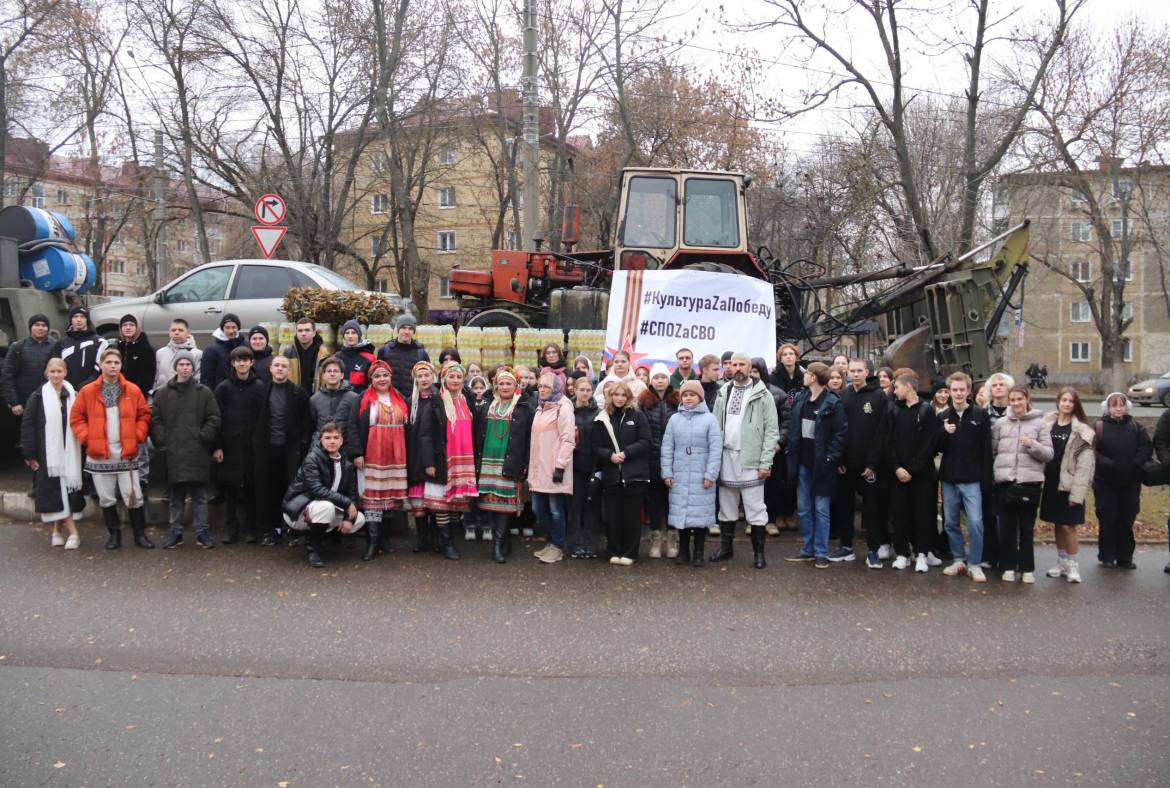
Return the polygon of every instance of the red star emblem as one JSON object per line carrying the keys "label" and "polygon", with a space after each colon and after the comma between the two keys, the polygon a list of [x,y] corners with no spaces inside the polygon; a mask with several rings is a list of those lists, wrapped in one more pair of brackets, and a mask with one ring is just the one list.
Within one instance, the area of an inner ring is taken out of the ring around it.
{"label": "red star emblem", "polygon": [[[629,355],[631,365],[631,369],[636,369],[640,360],[649,354],[643,353],[639,353],[635,351],[629,339],[628,338],[620,349]],[[607,362],[612,360],[613,356],[617,351],[618,348],[606,347],[604,355]]]}

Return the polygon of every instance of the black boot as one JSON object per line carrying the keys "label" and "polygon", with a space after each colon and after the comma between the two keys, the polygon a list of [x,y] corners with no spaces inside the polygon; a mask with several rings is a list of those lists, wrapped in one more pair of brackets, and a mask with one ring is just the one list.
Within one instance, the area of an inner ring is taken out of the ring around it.
{"label": "black boot", "polygon": [[105,545],[105,549],[110,550],[120,549],[121,545],[121,536],[120,523],[116,504],[113,506],[102,508],[103,518],[109,534],[109,539]]}
{"label": "black boot", "polygon": [[454,544],[454,526],[448,525],[436,526],[437,529],[441,551],[446,558],[450,560],[460,560],[461,556]]}
{"label": "black boot", "polygon": [[240,537],[240,527],[238,515],[237,504],[234,492],[229,492],[225,490],[225,524],[224,533],[221,539],[221,544],[228,545],[236,543]]}
{"label": "black boot", "polygon": [[432,551],[437,554],[444,554],[444,549],[442,529],[436,522],[434,515],[428,515],[428,526],[430,533],[430,543],[432,547]]}
{"label": "black boot", "polygon": [[757,569],[762,569],[766,567],[765,554],[765,549],[766,531],[765,526],[753,526],[751,528],[751,539],[754,556],[754,567]]}
{"label": "black boot", "polygon": [[704,562],[704,550],[707,533],[707,529],[703,528],[691,529],[693,537],[693,553],[692,566],[699,567],[703,566]]}
{"label": "black boot", "polygon": [[134,542],[137,547],[141,548],[152,549],[156,545],[146,536],[145,507],[129,508],[129,517],[134,537]]}
{"label": "black boot", "polygon": [[361,560],[369,561],[376,557],[381,548],[381,541],[382,523],[377,521],[367,520],[366,525],[367,547]]}
{"label": "black boot", "polygon": [[493,558],[496,563],[503,564],[507,562],[507,546],[509,541],[508,520],[507,515],[497,513],[493,519],[491,528],[493,544]]}
{"label": "black boot", "polygon": [[324,539],[327,528],[326,524],[310,524],[309,528],[305,536],[305,542],[307,553],[307,560],[310,566],[317,568],[321,568],[326,565],[320,554],[320,548]]}
{"label": "black boot", "polygon": [[720,547],[707,559],[712,562],[726,561],[731,559],[734,555],[733,547],[735,523],[720,523],[721,535],[721,542]]}
{"label": "black boot", "polygon": [[412,552],[417,553],[427,552],[431,549],[430,536],[429,519],[427,515],[423,515],[415,518],[416,533],[416,542]]}
{"label": "black boot", "polygon": [[675,562],[684,565],[690,563],[691,559],[691,529],[678,529],[678,554]]}

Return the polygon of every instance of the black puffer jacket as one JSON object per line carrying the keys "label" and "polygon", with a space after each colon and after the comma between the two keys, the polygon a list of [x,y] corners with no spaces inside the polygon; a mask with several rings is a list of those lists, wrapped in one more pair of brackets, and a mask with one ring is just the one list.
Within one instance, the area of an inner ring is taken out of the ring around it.
{"label": "black puffer jacket", "polygon": [[665,398],[660,397],[652,388],[648,388],[639,397],[640,410],[645,415],[650,429],[651,445],[651,451],[649,459],[651,478],[657,480],[661,478],[660,458],[661,446],[667,423],[671,417],[677,412],[679,404],[679,392],[668,389]]}
{"label": "black puffer jacket", "polygon": [[409,401],[414,383],[412,371],[415,364],[421,361],[430,361],[429,356],[423,345],[416,341],[406,344],[391,340],[378,351],[377,358],[385,361],[390,365],[392,374],[392,384],[405,400]]}
{"label": "black puffer jacket", "polygon": [[1140,484],[1141,466],[1152,458],[1153,450],[1152,442],[1144,427],[1127,414],[1119,420],[1106,416],[1098,421],[1095,428],[1097,434],[1094,484],[1106,484],[1122,487]]}
{"label": "black puffer jacket", "polygon": [[596,468],[596,458],[591,439],[593,424],[600,409],[591,399],[586,406],[575,405],[574,415],[575,419],[576,437],[573,459],[574,474],[581,475],[592,475]]}
{"label": "black puffer jacket", "polygon": [[355,466],[347,457],[341,455],[341,480],[337,490],[332,490],[333,474],[333,461],[320,446],[316,445],[310,449],[283,498],[282,507],[285,514],[295,520],[311,501],[324,500],[343,510],[358,501],[357,478]]}
{"label": "black puffer jacket", "polygon": [[138,386],[145,396],[150,394],[154,386],[156,375],[156,351],[150,344],[146,335],[140,332],[134,341],[119,339],[116,346],[122,355],[122,374],[131,382]]}
{"label": "black puffer jacket", "polygon": [[783,364],[778,363],[771,375],[770,382],[786,392],[790,406],[799,392],[804,389],[804,368],[797,364],[792,375],[789,375]]}
{"label": "black puffer jacket", "polygon": [[[46,415],[42,393],[38,390],[25,401],[21,424],[21,452],[25,460],[35,460],[40,464],[34,475],[34,511],[38,513],[56,513],[65,509],[65,503],[62,499],[60,479],[48,476],[47,459],[47,448],[45,438]],[[69,415],[62,400],[49,405],[61,410],[63,429],[66,433],[69,429]],[[84,499],[74,502],[82,504],[77,511],[84,507]],[[79,498],[79,494],[75,493],[70,497]]]}
{"label": "black puffer jacket", "polygon": [[[100,354],[108,345],[107,341],[89,329],[77,331],[71,329],[52,348],[50,357],[59,357],[65,362],[67,370],[66,378],[76,391],[101,376],[98,361]],[[143,390],[144,397],[147,390]]]}
{"label": "black puffer jacket", "polygon": [[181,384],[176,376],[155,393],[151,409],[150,436],[155,447],[165,453],[168,482],[205,484],[210,481],[212,460],[210,455],[217,445],[221,420],[218,404],[212,391],[192,378]]}
{"label": "black puffer jacket", "polygon": [[[515,479],[523,478],[527,472],[530,449],[531,426],[535,415],[535,406],[531,398],[517,390],[513,407],[508,444],[505,454],[502,471],[505,477]],[[481,412],[481,416],[473,422],[476,467],[478,475],[482,460],[482,452],[488,423],[486,407]]]}
{"label": "black puffer jacket", "polygon": [[343,438],[342,453],[349,459],[360,456],[361,448],[359,440],[357,423],[360,398],[353,390],[349,383],[343,380],[337,389],[329,389],[322,386],[310,398],[310,413],[315,427],[311,442],[316,444],[320,430],[328,421],[335,421],[342,429]]}
{"label": "black puffer jacket", "polygon": [[609,417],[618,446],[626,455],[625,463],[617,464],[612,462],[611,455],[615,453],[613,441],[604,423],[599,420],[595,421],[592,436],[595,457],[602,474],[602,483],[607,486],[621,485],[628,482],[647,481],[651,480],[649,462],[652,446],[649,424],[644,414],[634,408],[616,410]]}
{"label": "black puffer jacket", "polygon": [[234,372],[216,387],[215,396],[221,413],[221,426],[217,447],[224,452],[223,462],[218,465],[216,470],[219,483],[237,487],[246,486],[253,474],[253,447],[252,434],[259,417],[260,399],[266,388],[253,369],[246,380],[241,380]]}
{"label": "black puffer jacket", "polygon": [[12,344],[3,362],[3,373],[0,377],[0,389],[8,406],[24,405],[28,399],[45,381],[45,368],[52,355],[54,344],[48,336],[42,342],[37,342],[29,336]]}

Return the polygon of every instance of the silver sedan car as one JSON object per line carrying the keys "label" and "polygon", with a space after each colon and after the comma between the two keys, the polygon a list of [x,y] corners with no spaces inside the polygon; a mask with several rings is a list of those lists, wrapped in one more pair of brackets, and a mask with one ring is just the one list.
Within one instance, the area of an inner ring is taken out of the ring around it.
{"label": "silver sedan car", "polygon": [[[112,301],[90,308],[92,325],[102,336],[113,336],[123,315],[134,314],[155,348],[167,343],[169,326],[174,317],[186,320],[198,345],[205,348],[225,313],[235,313],[242,322],[241,329],[245,330],[262,322],[281,322],[289,320],[279,309],[288,290],[295,287],[366,292],[336,272],[319,265],[309,263],[260,259],[240,259],[216,261],[191,269],[150,295]],[[405,302],[399,295],[381,294],[401,309]]]}

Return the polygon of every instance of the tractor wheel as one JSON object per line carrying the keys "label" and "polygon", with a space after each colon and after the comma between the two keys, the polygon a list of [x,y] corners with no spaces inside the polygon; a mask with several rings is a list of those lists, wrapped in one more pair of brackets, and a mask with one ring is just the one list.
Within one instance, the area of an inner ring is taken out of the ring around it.
{"label": "tractor wheel", "polygon": [[700,262],[696,263],[689,263],[681,267],[687,270],[705,271],[719,273],[726,273],[740,275],[746,275],[744,272],[724,263],[710,262]]}
{"label": "tractor wheel", "polygon": [[483,328],[494,327],[503,327],[513,330],[532,327],[523,315],[506,309],[496,308],[485,310],[477,313],[466,322],[467,327],[479,327]]}

